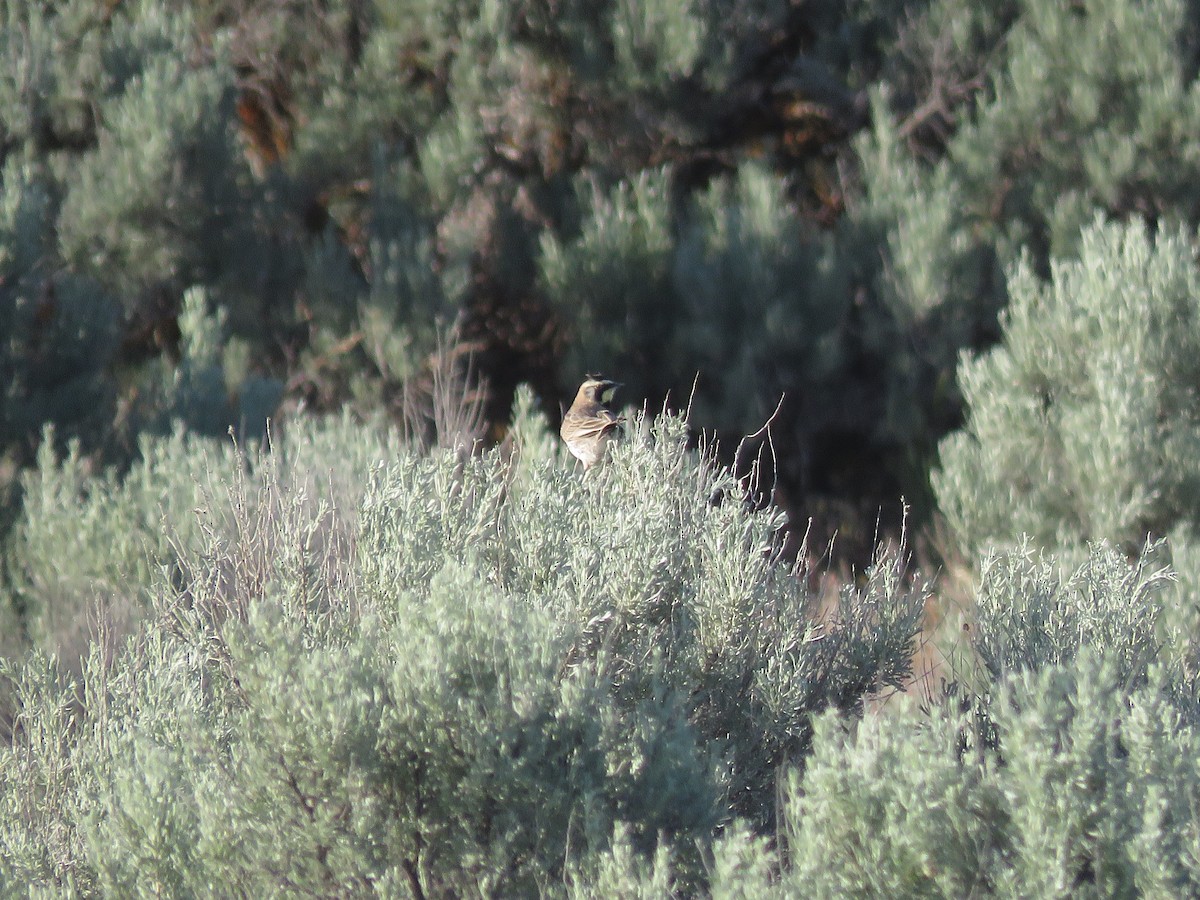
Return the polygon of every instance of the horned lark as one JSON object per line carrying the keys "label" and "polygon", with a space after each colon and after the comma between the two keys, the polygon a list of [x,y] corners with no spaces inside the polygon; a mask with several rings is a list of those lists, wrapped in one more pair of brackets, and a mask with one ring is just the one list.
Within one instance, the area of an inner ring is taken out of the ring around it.
{"label": "horned lark", "polygon": [[616,391],[621,385],[599,375],[588,375],[578,390],[574,402],[564,417],[560,433],[572,454],[588,469],[603,458],[607,445],[617,434],[623,422],[622,418],[613,411],[610,405]]}

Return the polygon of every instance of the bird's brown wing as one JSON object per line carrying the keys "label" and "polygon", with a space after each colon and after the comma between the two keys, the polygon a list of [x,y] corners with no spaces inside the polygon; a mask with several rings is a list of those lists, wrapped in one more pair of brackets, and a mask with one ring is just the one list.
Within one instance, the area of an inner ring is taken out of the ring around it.
{"label": "bird's brown wing", "polygon": [[591,414],[569,415],[570,424],[573,435],[579,439],[597,438],[619,428],[623,422],[623,418],[608,410],[602,408]]}

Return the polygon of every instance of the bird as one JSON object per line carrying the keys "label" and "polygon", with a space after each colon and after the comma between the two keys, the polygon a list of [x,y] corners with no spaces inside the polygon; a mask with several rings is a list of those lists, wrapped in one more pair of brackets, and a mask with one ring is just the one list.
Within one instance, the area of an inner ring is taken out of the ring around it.
{"label": "bird", "polygon": [[608,443],[618,435],[624,420],[610,407],[615,393],[622,385],[601,375],[588,374],[578,390],[573,403],[564,416],[560,432],[571,453],[584,465],[585,470],[589,469],[604,457]]}

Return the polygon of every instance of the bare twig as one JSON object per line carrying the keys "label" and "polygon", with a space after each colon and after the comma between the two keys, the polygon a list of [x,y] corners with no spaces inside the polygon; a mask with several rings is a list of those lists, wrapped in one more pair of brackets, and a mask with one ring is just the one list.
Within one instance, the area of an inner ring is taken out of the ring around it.
{"label": "bare twig", "polygon": [[698,387],[698,383],[700,375],[698,370],[694,377],[687,404],[684,419],[685,424],[690,425],[692,408]]}
{"label": "bare twig", "polygon": [[[774,410],[761,427],[757,431],[742,438],[735,451],[733,465],[735,475],[742,467],[746,458],[749,442],[758,440],[764,436],[771,453],[773,482],[770,493],[773,500],[777,473],[778,460],[770,427],[779,414],[786,399],[786,394],[782,394]],[[759,487],[757,480],[762,472],[757,459],[743,479],[748,490],[752,492]],[[758,444],[759,452],[762,444]]]}

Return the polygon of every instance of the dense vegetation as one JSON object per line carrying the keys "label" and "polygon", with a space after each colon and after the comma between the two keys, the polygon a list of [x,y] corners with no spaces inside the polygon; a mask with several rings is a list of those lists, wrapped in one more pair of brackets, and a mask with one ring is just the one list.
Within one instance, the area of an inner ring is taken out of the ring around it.
{"label": "dense vegetation", "polygon": [[[234,0],[0,0],[0,734],[0,894],[46,896],[1191,896],[1200,887],[1200,268],[1200,10],[1184,0],[1018,0],[965,7],[947,0],[617,0],[583,3]],[[605,466],[579,471],[554,436],[561,405],[585,370],[624,380],[628,433]]]}

